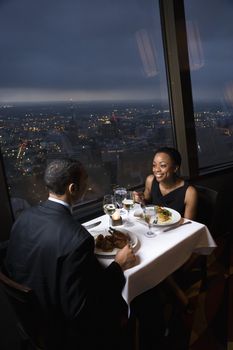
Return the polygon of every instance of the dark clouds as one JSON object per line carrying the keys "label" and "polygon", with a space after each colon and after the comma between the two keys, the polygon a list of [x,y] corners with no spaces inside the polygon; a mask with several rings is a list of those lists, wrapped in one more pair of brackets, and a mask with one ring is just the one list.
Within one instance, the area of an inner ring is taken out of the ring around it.
{"label": "dark clouds", "polygon": [[[16,89],[37,89],[49,91],[64,91],[91,92],[93,97],[94,91],[111,93],[122,91],[123,95],[137,92],[137,96],[144,96],[165,98],[167,93],[165,73],[163,59],[163,50],[159,27],[160,24],[158,2],[153,0],[14,0],[6,0],[0,3],[0,100],[6,98],[6,94],[15,93]],[[187,1],[187,15],[190,20],[198,20],[198,24],[203,48],[205,65],[200,70],[193,72],[193,80],[195,85],[203,81],[203,86],[208,87],[208,79],[213,79],[214,84],[223,84],[224,77],[229,76],[228,60],[232,58],[232,52],[229,45],[233,33],[231,15],[229,11],[229,6],[232,10],[232,1],[222,0],[205,1],[204,5],[209,4],[211,12],[208,16],[195,8],[203,6],[203,0]],[[139,52],[139,47],[136,39],[137,33],[143,30],[148,34],[148,38],[153,37],[155,50],[151,50],[149,39],[145,38],[143,51]],[[148,60],[151,54],[156,55],[152,61],[156,63],[156,74],[148,74]],[[226,71],[219,72],[220,58],[224,63]],[[221,26],[224,16],[227,23]],[[216,71],[214,78],[211,69]],[[221,6],[220,17],[218,10]],[[220,49],[215,49],[218,44]]]}
{"label": "dark clouds", "polygon": [[[3,35],[0,39],[3,54],[0,60],[0,87],[26,87],[66,89],[102,89],[123,87],[128,88],[138,86],[142,88],[153,85],[142,73],[141,61],[135,39],[136,30],[146,27],[150,31],[155,31],[156,24],[158,27],[158,7],[157,14],[152,1],[146,1],[144,6],[140,1],[127,0],[119,1],[58,0],[54,1],[48,0],[44,1],[28,0],[12,0],[2,6],[0,17],[0,28]],[[157,43],[161,52],[161,40]]]}
{"label": "dark clouds", "polygon": [[232,66],[233,54],[233,47],[232,43],[233,39],[233,24],[232,20],[233,6],[233,2],[230,0],[187,0],[185,2],[186,16],[188,21],[195,22],[198,28],[199,36],[199,43],[194,41],[197,51],[202,50],[202,59],[204,63],[202,67],[198,70],[191,72],[191,76],[193,85],[193,94],[195,98],[216,100],[218,101],[224,99],[227,92],[227,85],[233,81],[233,70]]}

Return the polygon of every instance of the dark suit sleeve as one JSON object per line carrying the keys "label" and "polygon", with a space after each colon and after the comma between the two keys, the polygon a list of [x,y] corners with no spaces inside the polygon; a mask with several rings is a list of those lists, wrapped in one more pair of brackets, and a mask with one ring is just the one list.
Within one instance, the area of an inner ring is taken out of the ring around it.
{"label": "dark suit sleeve", "polygon": [[114,262],[107,268],[102,267],[97,260],[94,254],[94,242],[92,237],[90,236],[82,242],[81,249],[80,246],[75,250],[68,254],[65,258],[60,261],[60,298],[63,312],[68,320],[86,319],[88,315],[92,315],[101,311],[107,310],[111,303],[114,303],[117,299],[121,298],[121,292],[125,282],[124,275],[119,265]]}
{"label": "dark suit sleeve", "polygon": [[0,261],[1,265],[4,260],[6,256],[7,251],[9,244],[9,240],[2,242],[0,242]]}

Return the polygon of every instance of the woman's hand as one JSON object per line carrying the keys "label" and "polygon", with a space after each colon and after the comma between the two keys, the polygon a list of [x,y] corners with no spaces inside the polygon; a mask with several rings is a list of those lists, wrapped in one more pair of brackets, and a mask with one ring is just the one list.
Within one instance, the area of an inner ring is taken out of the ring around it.
{"label": "woman's hand", "polygon": [[145,203],[144,193],[143,192],[139,192],[135,191],[133,192],[134,202],[136,203],[140,203],[138,204],[144,205]]}

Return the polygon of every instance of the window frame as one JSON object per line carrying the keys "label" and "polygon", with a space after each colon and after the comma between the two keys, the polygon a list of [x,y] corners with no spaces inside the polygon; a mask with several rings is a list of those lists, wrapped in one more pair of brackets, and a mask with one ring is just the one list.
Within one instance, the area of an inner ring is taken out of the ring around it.
{"label": "window frame", "polygon": [[165,64],[167,71],[167,81],[169,94],[170,106],[173,123],[176,146],[182,155],[181,175],[186,178],[195,178],[198,174],[198,162],[197,145],[193,106],[191,79],[189,65],[188,47],[184,7],[184,0],[160,0],[161,21],[164,49]]}
{"label": "window frame", "polygon": [[9,192],[8,190],[6,178],[1,151],[1,148],[0,151],[0,190],[1,196],[0,217],[1,226],[0,237],[0,242],[3,241],[7,240],[9,237],[9,233],[14,220],[12,208],[10,200]]}
{"label": "window frame", "polygon": [[160,4],[160,12],[164,49],[165,65],[167,72],[167,80],[171,113],[173,120],[173,124],[176,146],[182,155],[181,175],[185,178],[191,179],[195,179],[205,175],[215,174],[221,171],[233,169],[233,161],[226,162],[221,164],[217,164],[206,167],[200,167],[198,159],[198,151],[194,113],[191,78],[189,60],[188,43],[187,36],[184,0],[159,0]]}

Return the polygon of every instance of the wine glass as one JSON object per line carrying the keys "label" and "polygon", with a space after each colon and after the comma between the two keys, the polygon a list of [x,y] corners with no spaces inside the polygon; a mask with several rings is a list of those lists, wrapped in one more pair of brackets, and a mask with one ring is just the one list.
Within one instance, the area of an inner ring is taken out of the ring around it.
{"label": "wine glass", "polygon": [[151,229],[152,225],[156,222],[157,222],[156,210],[155,207],[145,207],[144,210],[144,218],[148,225],[148,230],[145,234],[146,237],[151,238],[157,236],[157,234],[153,231]]}
{"label": "wine glass", "polygon": [[123,199],[122,203],[124,207],[127,211],[127,220],[126,220],[129,224],[129,218],[130,208],[131,210],[134,206],[134,192],[132,191],[127,191],[124,199]]}
{"label": "wine glass", "polygon": [[123,213],[122,207],[123,209],[123,205],[122,201],[126,198],[127,192],[126,188],[122,187],[116,187],[114,190],[114,194],[116,203],[119,209],[120,209],[120,213]]}
{"label": "wine glass", "polygon": [[109,215],[109,227],[111,224],[110,220],[112,215],[116,210],[116,204],[115,197],[112,195],[105,195],[103,199],[103,209],[105,213],[105,214]]}

